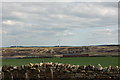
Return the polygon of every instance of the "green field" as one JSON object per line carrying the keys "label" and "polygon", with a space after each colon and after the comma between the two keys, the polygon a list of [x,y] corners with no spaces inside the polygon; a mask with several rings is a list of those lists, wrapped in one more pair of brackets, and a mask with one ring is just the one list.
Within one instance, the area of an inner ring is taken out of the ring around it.
{"label": "green field", "polygon": [[71,64],[86,65],[93,64],[94,65],[101,64],[103,66],[110,66],[108,65],[114,66],[118,65],[119,67],[118,62],[120,59],[120,57],[74,57],[72,58],[38,58],[24,59],[3,59],[2,62],[2,66],[5,65],[14,65],[18,66],[30,63],[39,63],[43,61],[46,62],[53,62],[64,63]]}

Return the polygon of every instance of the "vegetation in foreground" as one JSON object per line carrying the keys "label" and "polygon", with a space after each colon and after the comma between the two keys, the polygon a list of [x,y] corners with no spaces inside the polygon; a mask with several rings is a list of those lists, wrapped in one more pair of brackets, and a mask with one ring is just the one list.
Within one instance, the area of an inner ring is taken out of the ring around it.
{"label": "vegetation in foreground", "polygon": [[91,64],[94,65],[101,64],[103,67],[111,65],[112,66],[120,66],[118,62],[119,62],[120,58],[120,57],[74,57],[70,58],[37,58],[23,59],[3,59],[2,62],[2,66],[7,65],[12,65],[19,66],[31,63],[39,63],[43,61],[44,62],[55,62],[67,64],[83,65],[87,65]]}

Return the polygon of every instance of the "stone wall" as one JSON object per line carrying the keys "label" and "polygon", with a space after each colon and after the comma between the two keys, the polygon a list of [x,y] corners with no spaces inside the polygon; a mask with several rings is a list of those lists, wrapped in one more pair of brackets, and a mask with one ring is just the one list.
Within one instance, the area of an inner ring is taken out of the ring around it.
{"label": "stone wall", "polygon": [[26,65],[18,66],[3,66],[2,68],[2,72],[1,70],[0,74],[2,78],[2,80],[74,80],[72,79],[77,80],[86,80],[84,79],[89,80],[105,80],[107,79],[112,80],[116,80],[120,79],[120,67],[116,66],[117,67],[111,67],[111,66],[103,68],[100,64],[98,66],[94,67],[94,65],[83,66],[75,65],[65,64],[59,63],[55,63],[49,62],[51,63],[45,63],[33,64],[31,63]]}

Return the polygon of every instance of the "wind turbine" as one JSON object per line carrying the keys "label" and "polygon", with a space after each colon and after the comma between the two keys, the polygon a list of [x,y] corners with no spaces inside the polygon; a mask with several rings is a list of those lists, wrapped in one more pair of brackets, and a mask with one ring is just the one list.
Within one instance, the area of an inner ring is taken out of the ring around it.
{"label": "wind turbine", "polygon": [[18,41],[16,37],[15,40],[15,47],[18,47]]}

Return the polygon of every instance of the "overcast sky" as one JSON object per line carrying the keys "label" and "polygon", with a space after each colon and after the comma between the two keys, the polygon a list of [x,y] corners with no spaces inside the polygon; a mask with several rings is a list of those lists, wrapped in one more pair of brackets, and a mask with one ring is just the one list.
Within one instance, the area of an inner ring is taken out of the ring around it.
{"label": "overcast sky", "polygon": [[20,3],[3,3],[2,6],[2,31],[0,31],[0,32],[3,36],[2,40],[3,46],[19,45],[36,46],[34,45],[45,46],[51,46],[60,44],[62,46],[82,46],[86,45],[111,44],[117,44],[118,42],[118,3],[112,2],[104,2],[100,3],[94,2],[82,3],[84,2],[74,3],[57,3],[35,2],[31,3],[25,2]]}

